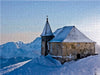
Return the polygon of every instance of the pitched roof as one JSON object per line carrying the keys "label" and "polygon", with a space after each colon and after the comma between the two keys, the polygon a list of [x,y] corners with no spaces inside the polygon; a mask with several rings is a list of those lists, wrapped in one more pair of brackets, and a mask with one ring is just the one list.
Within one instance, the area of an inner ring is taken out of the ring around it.
{"label": "pitched roof", "polygon": [[57,29],[54,33],[55,37],[49,42],[95,42],[93,41],[87,37],[82,33],[74,26],[65,26],[65,27]]}
{"label": "pitched roof", "polygon": [[48,36],[53,35],[51,28],[48,21],[48,17],[45,25],[45,26],[41,35],[42,36]]}

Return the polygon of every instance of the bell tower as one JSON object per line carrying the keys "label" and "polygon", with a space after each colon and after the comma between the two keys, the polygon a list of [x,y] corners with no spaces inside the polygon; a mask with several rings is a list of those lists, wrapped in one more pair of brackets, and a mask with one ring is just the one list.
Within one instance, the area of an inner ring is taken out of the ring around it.
{"label": "bell tower", "polygon": [[45,26],[41,35],[41,55],[45,55],[44,56],[48,55],[48,40],[49,42],[52,38],[53,40],[54,35],[53,34],[50,26],[48,21],[48,17],[47,15],[46,22]]}

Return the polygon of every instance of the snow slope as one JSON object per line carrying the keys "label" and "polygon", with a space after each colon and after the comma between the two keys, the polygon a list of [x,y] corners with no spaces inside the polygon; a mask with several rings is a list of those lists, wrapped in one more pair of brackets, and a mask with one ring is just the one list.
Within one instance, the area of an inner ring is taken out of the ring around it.
{"label": "snow slope", "polygon": [[15,69],[20,67],[29,62],[31,60],[27,60],[27,61],[22,62],[12,65],[5,67],[2,69],[0,69],[0,75],[1,75],[14,70]]}
{"label": "snow slope", "polygon": [[6,58],[19,57],[19,56],[22,57],[29,57],[34,58],[32,57],[39,56],[40,55],[41,47],[41,38],[39,37],[37,38],[32,42],[27,44],[25,44],[22,42],[21,41],[17,42],[9,42],[5,44],[1,45],[0,46],[0,58]]}
{"label": "snow slope", "polygon": [[[23,75],[93,75],[97,74],[95,75],[100,75],[100,55],[96,55],[94,56],[90,56],[86,58],[81,59],[77,61],[66,62],[64,65],[62,65],[59,63],[60,62],[54,59],[49,56],[44,57],[42,56],[39,57],[34,59],[27,63],[23,66],[21,66],[21,67],[14,70],[14,71],[8,72],[10,70],[11,68],[6,71],[9,73],[4,74],[7,75],[20,75],[18,74]],[[3,74],[3,69],[2,72]],[[14,68],[13,66],[12,68]]]}
{"label": "snow slope", "polygon": [[33,58],[23,57],[14,57],[12,58],[1,58],[0,61],[0,69],[2,69],[4,67],[18,63],[24,61],[26,61]]}

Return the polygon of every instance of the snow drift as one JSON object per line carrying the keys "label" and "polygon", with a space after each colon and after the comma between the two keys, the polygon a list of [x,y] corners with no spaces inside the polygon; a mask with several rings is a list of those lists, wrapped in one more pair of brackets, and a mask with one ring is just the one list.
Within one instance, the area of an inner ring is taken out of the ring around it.
{"label": "snow drift", "polygon": [[[81,59],[77,61],[66,62],[64,65],[62,65],[59,63],[60,62],[54,59],[49,56],[45,57],[41,56],[38,58],[36,58],[27,63],[23,66],[20,66],[22,67],[16,69],[13,71],[7,73],[4,75],[19,75],[17,74],[24,75],[93,75],[97,74],[95,75],[100,75],[100,55],[96,55],[94,56],[90,56],[86,58]],[[14,68],[13,66],[12,68]]]}

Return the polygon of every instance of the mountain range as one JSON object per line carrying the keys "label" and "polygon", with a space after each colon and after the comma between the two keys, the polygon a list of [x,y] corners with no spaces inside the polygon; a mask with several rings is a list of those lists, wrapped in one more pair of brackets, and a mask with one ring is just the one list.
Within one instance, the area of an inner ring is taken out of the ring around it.
{"label": "mountain range", "polygon": [[30,43],[24,44],[24,43],[20,41],[16,42],[10,42],[0,45],[0,58],[6,58],[19,57],[28,57],[32,58],[40,55],[41,47],[41,38],[39,37],[38,36],[35,40]]}

